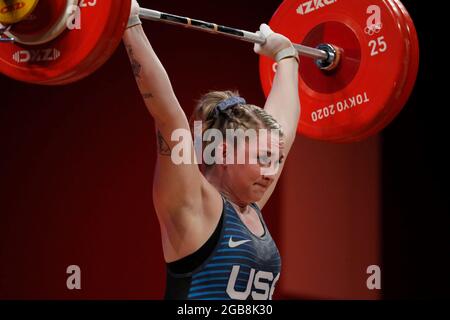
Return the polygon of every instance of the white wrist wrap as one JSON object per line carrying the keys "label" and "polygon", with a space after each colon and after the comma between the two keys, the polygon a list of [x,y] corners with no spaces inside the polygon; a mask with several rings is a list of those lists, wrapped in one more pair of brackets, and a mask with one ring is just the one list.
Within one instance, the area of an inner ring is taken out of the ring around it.
{"label": "white wrist wrap", "polygon": [[277,63],[284,59],[289,58],[295,58],[299,63],[299,59],[297,50],[293,47],[289,47],[280,51],[276,54],[275,59]]}
{"label": "white wrist wrap", "polygon": [[126,27],[127,29],[133,27],[137,25],[141,25],[142,23],[138,15],[136,15],[131,17],[130,17],[128,21],[127,27]]}

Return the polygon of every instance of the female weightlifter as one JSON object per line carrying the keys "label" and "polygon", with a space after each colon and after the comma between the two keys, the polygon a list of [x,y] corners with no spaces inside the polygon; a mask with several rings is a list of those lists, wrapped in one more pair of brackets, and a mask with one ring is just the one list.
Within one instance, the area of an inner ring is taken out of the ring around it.
{"label": "female weightlifter", "polygon": [[[300,113],[298,89],[298,54],[289,39],[272,31],[266,24],[261,25],[260,31],[267,39],[264,45],[255,45],[254,49],[257,54],[268,56],[278,63],[276,74],[271,91],[263,108],[248,103],[235,92],[227,91],[213,91],[202,96],[191,118],[191,124],[195,121],[201,121],[203,134],[212,128],[226,136],[227,130],[268,130],[266,148],[250,148],[246,142],[234,145],[225,139],[214,151],[226,157],[241,150],[245,155],[245,163],[231,163],[225,161],[199,166],[196,162],[176,164],[171,156],[176,142],[171,139],[173,132],[178,129],[193,130],[175,95],[168,76],[145,34],[138,16],[140,5],[134,0],[129,21],[123,38],[137,83],[146,105],[155,122],[158,144],[158,156],[154,179],[153,198],[161,231],[163,251],[167,267],[166,299],[233,299],[244,300],[271,299],[281,271],[280,255],[263,219],[261,211],[273,192],[283,168],[283,163],[294,141]],[[261,170],[272,166],[276,162],[278,170],[272,172]],[[194,139],[189,135],[189,144],[194,151]],[[279,132],[279,139],[273,139],[272,132]],[[270,154],[277,154],[276,160]]]}

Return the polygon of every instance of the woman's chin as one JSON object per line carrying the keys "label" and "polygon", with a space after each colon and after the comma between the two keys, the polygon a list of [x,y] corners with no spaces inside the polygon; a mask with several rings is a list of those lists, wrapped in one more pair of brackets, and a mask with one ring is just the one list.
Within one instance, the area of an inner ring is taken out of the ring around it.
{"label": "woman's chin", "polygon": [[258,187],[253,191],[252,196],[252,202],[257,202],[261,200],[265,194],[265,193],[267,189],[259,187]]}

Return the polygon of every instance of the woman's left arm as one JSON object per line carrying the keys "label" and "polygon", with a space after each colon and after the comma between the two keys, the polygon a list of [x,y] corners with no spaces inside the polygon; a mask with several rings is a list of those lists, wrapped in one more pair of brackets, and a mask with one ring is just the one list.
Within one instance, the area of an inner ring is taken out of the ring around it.
{"label": "woman's left arm", "polygon": [[287,58],[282,60],[278,63],[277,70],[270,93],[268,97],[264,108],[268,113],[274,117],[281,126],[284,134],[284,155],[286,157],[296,137],[298,123],[300,116],[300,104],[298,90],[298,61],[294,58]]}
{"label": "woman's left arm", "polygon": [[[299,65],[298,56],[283,59],[278,62],[277,70],[273,82],[271,90],[265,104],[264,110],[274,117],[281,126],[284,134],[283,143],[283,155],[285,160],[295,140],[301,110],[298,89],[298,71]],[[290,40],[282,35],[275,33],[266,25],[262,25],[260,29],[262,33],[266,36],[267,40],[263,46],[255,45],[255,52],[270,57],[274,60],[278,52],[291,46]],[[274,180],[262,198],[257,204],[262,209],[269,199],[275,188],[284,166],[284,160],[275,174]]]}

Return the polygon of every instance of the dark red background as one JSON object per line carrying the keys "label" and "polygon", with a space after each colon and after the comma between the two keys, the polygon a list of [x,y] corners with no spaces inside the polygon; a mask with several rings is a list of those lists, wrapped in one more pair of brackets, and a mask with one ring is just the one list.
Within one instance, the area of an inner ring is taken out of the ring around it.
{"label": "dark red background", "polygon": [[[27,85],[0,76],[0,299],[159,299],[163,296],[165,276],[159,229],[152,203],[152,181],[155,156],[155,140],[152,120],[145,108],[134,81],[125,51],[122,44],[112,58],[95,74],[75,84],[62,87],[44,87]],[[430,86],[439,72],[431,35],[434,27],[425,21],[428,5],[415,1],[403,1],[416,21],[422,48],[421,70],[415,91],[404,111],[382,135],[354,145],[333,145],[299,138],[288,161],[280,186],[263,213],[283,256],[283,272],[275,298],[350,298],[363,299],[425,297],[448,294],[448,226],[449,198],[447,193],[448,157],[442,152],[447,144],[444,117],[438,113],[432,116],[428,108],[446,108],[438,97],[438,88]],[[177,96],[187,113],[191,111],[196,99],[209,90],[237,89],[251,103],[263,106],[264,98],[259,81],[258,60],[248,43],[146,21],[145,30],[171,78]],[[280,1],[184,1],[140,0],[142,6],[255,31],[260,23],[269,21]],[[365,269],[373,263],[382,267],[383,291],[369,291],[365,286]],[[66,268],[74,263],[82,269],[82,291],[66,289]]]}

